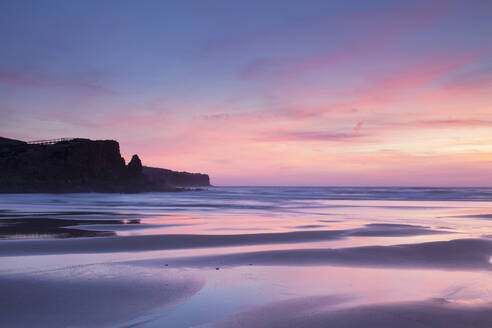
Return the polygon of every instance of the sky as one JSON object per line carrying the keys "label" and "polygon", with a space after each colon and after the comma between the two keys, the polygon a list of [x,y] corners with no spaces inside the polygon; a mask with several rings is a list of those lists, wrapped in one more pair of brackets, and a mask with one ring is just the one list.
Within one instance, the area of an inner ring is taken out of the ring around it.
{"label": "sky", "polygon": [[0,6],[0,136],[25,140],[77,137],[119,140],[122,154],[128,160],[137,152],[145,165],[208,173],[214,185],[376,186],[492,186],[492,0],[442,1],[384,1],[380,0],[282,1],[149,1],[2,0]]}

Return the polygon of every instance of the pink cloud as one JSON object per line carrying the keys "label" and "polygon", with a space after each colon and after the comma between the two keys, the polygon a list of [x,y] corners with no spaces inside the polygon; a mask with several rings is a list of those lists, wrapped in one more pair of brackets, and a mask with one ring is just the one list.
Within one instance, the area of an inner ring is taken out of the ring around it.
{"label": "pink cloud", "polygon": [[[373,71],[365,74],[365,83],[356,88],[341,86],[339,91],[335,90],[328,92],[321,82],[317,85],[295,84],[285,84],[266,85],[265,87],[279,103],[298,108],[292,112],[308,113],[311,118],[328,116],[332,119],[334,114],[339,114],[348,117],[355,112],[359,115],[372,114],[374,110],[382,111],[391,109],[392,112],[402,104],[406,106],[413,105],[417,108],[422,105],[430,104],[432,97],[439,95],[440,103],[431,110],[436,111],[444,104],[450,103],[453,98],[459,97],[459,92],[454,91],[468,88],[465,84],[451,88],[444,83],[449,76],[486,55],[485,52],[476,51],[462,54],[451,55],[437,59],[433,58],[423,60],[419,63],[398,68]],[[303,106],[302,104],[290,105],[290,104],[315,98],[325,102],[323,105],[313,106],[314,105]],[[487,79],[483,79],[484,86],[474,81],[475,89],[485,90],[492,85]]]}
{"label": "pink cloud", "polygon": [[378,71],[374,72],[368,76],[368,80],[372,82],[365,88],[351,92],[353,99],[352,106],[375,105],[389,103],[398,100],[403,97],[408,97],[413,98],[421,93],[433,92],[425,89],[430,87],[440,89],[439,85],[432,85],[450,74],[484,56],[484,52],[472,52],[436,59],[432,59],[422,64],[415,65],[410,67],[404,67],[397,70],[384,72]]}
{"label": "pink cloud", "polygon": [[263,137],[256,138],[254,139],[259,141],[276,142],[286,142],[290,141],[301,142],[311,142],[315,141],[330,142],[360,142],[362,137],[366,137],[365,135],[349,133],[333,133],[321,131],[274,131],[272,132],[264,133]]}
{"label": "pink cloud", "polygon": [[17,72],[2,70],[0,70],[0,83],[23,87],[40,88],[70,88],[83,89],[95,93],[105,95],[113,95],[115,92],[106,88],[91,82],[85,81],[64,80],[50,77],[34,77]]}
{"label": "pink cloud", "polygon": [[453,128],[460,127],[492,127],[492,120],[468,119],[452,119],[444,120],[435,119],[433,120],[426,120],[409,122],[408,125],[414,127],[442,128],[453,127]]}
{"label": "pink cloud", "polygon": [[356,135],[359,134],[360,131],[364,123],[365,122],[361,121],[359,122],[355,125],[355,126],[353,130]]}
{"label": "pink cloud", "polygon": [[[461,103],[474,103],[477,101],[491,101],[492,87],[492,69],[484,69],[482,70],[476,70],[463,74],[461,74],[443,84],[441,88],[427,92],[420,97],[420,101],[430,104],[437,104],[447,102],[452,98],[456,99]],[[490,56],[492,53],[488,52],[485,56]]]}
{"label": "pink cloud", "polygon": [[[273,78],[277,80],[295,77],[303,73],[323,69],[341,62],[345,62],[351,59],[360,57],[364,58],[379,53],[384,49],[407,34],[424,29],[435,23],[454,8],[453,2],[441,1],[429,5],[419,6],[411,6],[389,7],[384,10],[372,11],[357,14],[352,17],[327,21],[303,22],[307,27],[305,38],[315,33],[323,36],[322,42],[328,42],[331,32],[338,26],[342,26],[349,21],[357,22],[359,32],[351,36],[346,36],[350,41],[340,45],[336,43],[336,36],[333,37],[331,50],[320,53],[298,57],[260,57],[249,62],[241,71],[241,76],[246,79],[261,78]],[[250,42],[277,42],[284,37],[285,29],[277,32],[255,38],[249,37],[236,40],[238,44],[244,45]],[[236,44],[229,39],[223,43],[227,45]],[[284,42],[291,42],[287,38]]]}

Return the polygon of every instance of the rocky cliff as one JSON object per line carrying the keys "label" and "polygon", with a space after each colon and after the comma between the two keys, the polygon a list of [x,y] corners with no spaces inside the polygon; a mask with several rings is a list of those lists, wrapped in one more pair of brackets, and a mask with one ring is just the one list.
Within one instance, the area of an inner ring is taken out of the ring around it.
{"label": "rocky cliff", "polygon": [[0,138],[0,192],[6,193],[29,192],[122,192],[165,191],[174,190],[178,187],[199,186],[209,186],[208,175],[186,173],[160,169],[151,170],[162,170],[167,173],[163,175],[148,174],[148,169],[143,167],[138,155],[134,155],[129,164],[125,166],[125,161],[121,156],[118,142],[111,140],[105,140],[73,139],[52,144],[30,144],[16,140],[4,138]]}

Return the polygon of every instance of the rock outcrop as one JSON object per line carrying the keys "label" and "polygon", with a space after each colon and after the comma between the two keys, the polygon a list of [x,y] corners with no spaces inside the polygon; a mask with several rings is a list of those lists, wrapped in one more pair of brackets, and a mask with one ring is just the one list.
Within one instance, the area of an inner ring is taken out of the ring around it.
{"label": "rock outcrop", "polygon": [[155,180],[152,175],[145,174],[146,169],[138,156],[134,155],[128,165],[125,165],[125,161],[121,156],[118,142],[111,140],[103,140],[75,139],[49,144],[30,144],[16,140],[4,138],[0,138],[0,192],[6,193],[43,192],[132,192],[176,190],[176,187],[201,186],[209,185],[208,175],[204,178],[196,179],[196,174],[163,170],[168,173]]}
{"label": "rock outcrop", "polygon": [[142,175],[142,171],[143,167],[142,168],[142,163],[138,155],[133,155],[132,159],[131,160],[128,164],[127,169],[128,167],[128,173],[130,177],[138,177]]}

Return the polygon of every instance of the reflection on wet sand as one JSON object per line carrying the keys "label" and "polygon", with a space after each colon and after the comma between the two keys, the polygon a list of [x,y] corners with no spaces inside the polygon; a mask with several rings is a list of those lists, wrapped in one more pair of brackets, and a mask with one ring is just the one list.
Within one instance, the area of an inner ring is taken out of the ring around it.
{"label": "reflection on wet sand", "polygon": [[[116,252],[141,251],[176,249],[233,246],[308,242],[341,239],[353,236],[398,236],[440,234],[445,232],[424,227],[407,225],[403,226],[386,224],[381,226],[377,225],[367,225],[360,228],[344,230],[321,230],[295,231],[280,233],[258,233],[223,235],[204,235],[194,234],[182,235],[174,234],[115,237],[106,238],[71,240],[56,241],[50,240],[32,240],[21,242],[10,242],[0,249],[0,256],[36,255],[57,253],[62,254],[81,253]],[[94,231],[86,231],[89,233]]]}
{"label": "reflection on wet sand", "polygon": [[193,278],[180,275],[171,276],[163,273],[158,270],[140,270],[122,265],[92,265],[68,267],[62,270],[56,270],[26,274],[11,274],[3,275],[0,280],[0,307],[2,311],[0,318],[0,327],[104,327],[116,323],[122,323],[165,307],[171,306],[190,297],[202,288],[203,282]]}
{"label": "reflection on wet sand", "polygon": [[196,267],[204,267],[258,265],[331,265],[369,267],[416,268],[434,268],[452,270],[492,270],[490,259],[492,252],[492,241],[483,239],[460,239],[451,241],[387,246],[372,246],[331,249],[297,249],[254,252],[179,258],[167,258],[160,261],[155,260],[135,262],[134,263],[157,265],[162,262],[170,263],[175,266]]}
{"label": "reflection on wet sand", "polygon": [[[13,219],[0,219],[0,239],[21,239],[44,238],[61,238],[90,237],[115,236],[115,232],[109,231],[93,231],[70,228],[71,227],[90,222],[93,224],[102,224],[110,222],[112,224],[123,224],[123,221],[89,221],[42,218],[17,218]],[[135,220],[134,224],[138,224],[140,220]]]}
{"label": "reflection on wet sand", "polygon": [[322,296],[320,297],[309,297],[290,300],[271,304],[239,313],[223,320],[213,324],[212,327],[249,327],[253,328],[294,327],[316,328],[321,327],[338,327],[342,328],[359,327],[373,327],[384,328],[405,327],[412,328],[421,326],[425,327],[446,328],[483,327],[492,327],[492,304],[482,304],[475,306],[448,301],[444,299],[435,299],[426,301],[355,306],[343,306],[346,301],[343,297],[331,296]]}

